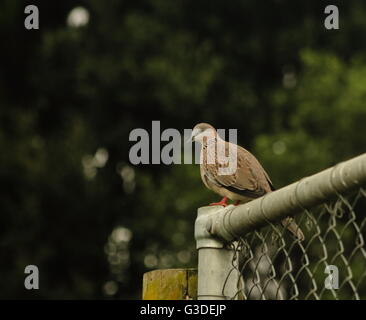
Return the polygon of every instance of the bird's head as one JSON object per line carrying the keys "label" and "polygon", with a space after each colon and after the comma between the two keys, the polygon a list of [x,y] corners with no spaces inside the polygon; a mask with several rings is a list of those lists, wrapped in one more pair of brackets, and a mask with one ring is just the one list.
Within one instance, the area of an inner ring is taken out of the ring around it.
{"label": "bird's head", "polygon": [[190,141],[196,141],[202,143],[205,136],[208,139],[216,137],[216,131],[214,127],[209,124],[205,123],[199,123],[193,128],[192,133],[190,139]]}

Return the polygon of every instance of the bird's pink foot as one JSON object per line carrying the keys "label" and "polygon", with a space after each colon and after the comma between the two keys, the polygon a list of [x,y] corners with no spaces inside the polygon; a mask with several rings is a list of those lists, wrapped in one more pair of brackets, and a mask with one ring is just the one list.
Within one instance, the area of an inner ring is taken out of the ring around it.
{"label": "bird's pink foot", "polygon": [[209,204],[209,206],[213,206],[220,205],[225,207],[229,204],[227,204],[228,198],[226,197],[224,197],[220,202],[214,203]]}
{"label": "bird's pink foot", "polygon": [[239,200],[237,201],[236,201],[234,205],[237,206],[239,205],[241,201]]}

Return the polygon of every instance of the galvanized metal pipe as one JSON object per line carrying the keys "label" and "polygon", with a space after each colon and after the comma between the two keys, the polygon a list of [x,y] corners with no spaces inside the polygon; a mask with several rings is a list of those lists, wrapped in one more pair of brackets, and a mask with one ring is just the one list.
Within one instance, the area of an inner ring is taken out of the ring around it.
{"label": "galvanized metal pipe", "polygon": [[238,259],[234,259],[235,251],[231,248],[226,247],[223,241],[212,236],[208,231],[207,227],[210,222],[212,217],[220,211],[220,207],[203,207],[198,209],[198,216],[195,225],[195,237],[197,242],[198,256],[198,279],[197,296],[198,300],[225,300],[236,296],[239,277],[239,272],[235,269],[233,264],[237,263]]}
{"label": "galvanized metal pipe", "polygon": [[220,209],[210,216],[210,220],[206,222],[206,228],[211,235],[220,239],[231,242],[239,237],[244,235],[248,232],[266,225],[270,222],[276,222],[289,215],[292,215],[320,204],[334,197],[338,194],[343,194],[348,192],[355,188],[366,185],[366,153],[355,158],[340,163],[335,166],[313,175],[273,192],[269,193],[262,197],[239,206],[230,206]]}

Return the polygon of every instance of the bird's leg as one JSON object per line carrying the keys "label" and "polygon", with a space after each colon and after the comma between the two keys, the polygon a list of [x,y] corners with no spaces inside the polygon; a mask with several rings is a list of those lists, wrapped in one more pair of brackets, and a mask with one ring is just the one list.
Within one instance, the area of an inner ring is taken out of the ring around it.
{"label": "bird's leg", "polygon": [[241,200],[237,200],[234,205],[237,206],[240,204]]}
{"label": "bird's leg", "polygon": [[228,199],[227,197],[223,197],[221,201],[216,203],[213,203],[209,204],[209,206],[213,206],[220,205],[225,207],[229,204],[227,204]]}

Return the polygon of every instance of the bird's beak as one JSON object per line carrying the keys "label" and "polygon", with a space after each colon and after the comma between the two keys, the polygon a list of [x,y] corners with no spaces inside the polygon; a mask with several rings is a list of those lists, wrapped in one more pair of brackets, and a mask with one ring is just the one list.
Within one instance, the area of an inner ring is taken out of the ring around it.
{"label": "bird's beak", "polygon": [[187,139],[185,143],[190,143],[194,141],[195,141],[195,137],[201,132],[199,129],[194,129],[191,134],[191,136]]}

